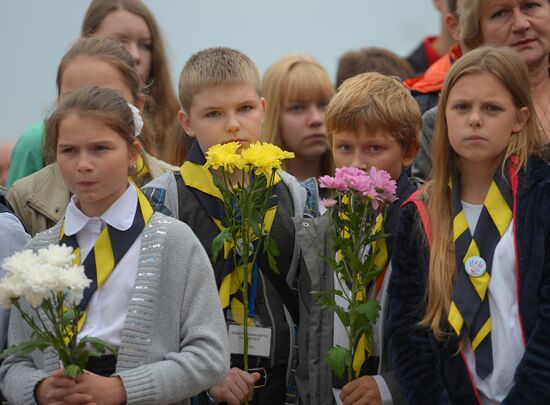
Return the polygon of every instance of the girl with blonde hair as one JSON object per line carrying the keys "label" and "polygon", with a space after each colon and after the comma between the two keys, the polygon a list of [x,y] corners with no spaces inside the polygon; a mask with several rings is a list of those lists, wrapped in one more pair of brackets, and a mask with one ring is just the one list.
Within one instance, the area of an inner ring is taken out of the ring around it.
{"label": "girl with blonde hair", "polygon": [[334,93],[334,88],[325,70],[314,58],[298,53],[294,53],[285,56],[273,63],[266,71],[263,77],[262,86],[263,94],[267,103],[266,116],[263,127],[263,140],[273,143],[287,150],[295,153],[296,157],[286,162],[286,170],[300,180],[332,174],[334,166],[328,141],[324,120],[324,111],[330,99]]}
{"label": "girl with blonde hair", "polygon": [[389,323],[390,349],[396,373],[407,403],[415,404],[436,403],[492,404],[505,403],[547,403],[550,399],[547,382],[550,377],[549,320],[545,314],[550,308],[550,222],[546,213],[550,206],[550,167],[539,157],[543,142],[535,117],[527,69],[517,53],[508,48],[482,47],[468,53],[455,63],[447,76],[440,100],[432,150],[434,165],[433,178],[424,189],[412,196],[403,207],[392,260],[393,270],[390,285]]}

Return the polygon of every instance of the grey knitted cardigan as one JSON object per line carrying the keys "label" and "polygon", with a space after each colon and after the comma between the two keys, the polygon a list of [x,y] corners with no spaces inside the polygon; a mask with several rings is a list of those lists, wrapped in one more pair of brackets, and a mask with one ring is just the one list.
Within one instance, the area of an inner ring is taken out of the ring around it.
{"label": "grey knitted cardigan", "polygon": [[[186,399],[220,382],[228,372],[229,360],[227,334],[213,273],[208,257],[198,240],[186,224],[156,212],[144,229],[138,272],[122,333],[115,373],[122,379],[126,392],[128,404],[162,404],[189,403]],[[52,348],[43,352],[35,351],[29,356],[13,356],[6,359],[0,369],[0,387],[10,402],[14,404],[35,404],[34,391],[36,384],[58,367],[58,359]],[[17,311],[12,310],[8,338],[9,345],[29,339],[30,331]],[[58,243],[60,223],[50,229],[35,236],[28,247],[34,250]]]}

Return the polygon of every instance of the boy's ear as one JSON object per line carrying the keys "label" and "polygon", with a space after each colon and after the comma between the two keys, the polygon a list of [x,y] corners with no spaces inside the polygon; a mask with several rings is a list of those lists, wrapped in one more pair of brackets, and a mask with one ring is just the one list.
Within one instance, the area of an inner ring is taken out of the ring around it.
{"label": "boy's ear", "polygon": [[528,107],[521,107],[518,112],[517,116],[517,120],[516,124],[512,127],[512,133],[518,133],[523,128],[527,121],[530,115],[530,111],[529,111]]}
{"label": "boy's ear", "polygon": [[190,119],[188,114],[182,109],[180,109],[178,113],[178,121],[184,130],[189,136],[194,138],[195,137],[195,133],[192,127]]}
{"label": "boy's ear", "polygon": [[404,153],[403,158],[402,165],[405,169],[411,166],[416,156],[419,147],[415,145],[408,145],[405,150]]}
{"label": "boy's ear", "polygon": [[267,105],[266,99],[263,97],[261,97],[261,101],[262,117],[262,125],[263,123],[265,118],[265,114]]}

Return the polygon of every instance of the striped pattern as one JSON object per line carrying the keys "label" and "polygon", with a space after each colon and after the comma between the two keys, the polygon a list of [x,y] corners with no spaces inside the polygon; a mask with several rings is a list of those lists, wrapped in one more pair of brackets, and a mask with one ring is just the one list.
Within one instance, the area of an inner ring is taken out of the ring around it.
{"label": "striped pattern", "polygon": [[[489,285],[494,251],[496,246],[508,228],[513,216],[512,209],[513,200],[511,189],[502,179],[499,169],[488,191],[473,237],[470,231],[460,198],[458,173],[453,174],[450,183],[452,197],[453,217],[453,230],[455,246],[457,274],[448,320],[458,336],[467,332],[476,358],[476,370],[479,377],[484,378],[491,373],[493,367],[492,348],[490,334],[492,329],[487,291]],[[478,277],[469,276],[465,269],[465,263],[472,256],[479,256],[483,258],[487,266],[485,273]]]}

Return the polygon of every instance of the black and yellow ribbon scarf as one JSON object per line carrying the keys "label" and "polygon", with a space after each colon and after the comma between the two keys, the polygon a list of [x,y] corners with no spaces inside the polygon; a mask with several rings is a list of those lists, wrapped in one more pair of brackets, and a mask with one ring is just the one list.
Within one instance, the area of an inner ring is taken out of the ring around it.
{"label": "black and yellow ribbon scarf", "polygon": [[[207,214],[222,232],[225,228],[225,210],[223,202],[223,195],[214,183],[212,172],[204,166],[206,161],[196,142],[189,152],[186,160],[179,170],[185,185],[189,187]],[[235,245],[225,242],[224,247],[224,266],[221,275],[216,276],[219,281],[219,295],[222,309],[231,308],[233,320],[241,324],[244,323],[243,313],[244,309],[240,289],[244,282],[244,268],[239,265],[236,269],[234,263]],[[269,233],[273,224],[277,210],[278,199],[273,195],[269,202],[267,211],[264,220],[264,229]],[[252,267],[253,263],[249,263],[249,278],[246,283],[251,283]],[[280,177],[276,174],[273,186],[281,181]]]}
{"label": "black and yellow ribbon scarf", "polygon": [[139,236],[153,214],[153,210],[149,202],[145,196],[133,182],[130,186],[136,189],[138,197],[137,206],[133,222],[129,229],[125,231],[119,230],[107,224],[98,237],[92,249],[82,263],[81,261],[80,250],[76,235],[66,235],[64,232],[64,222],[61,227],[59,245],[64,244],[73,248],[76,257],[75,263],[84,265],[86,277],[93,281],[89,287],[85,289],[82,300],[77,307],[84,312],[78,323],[78,331],[80,331],[85,322],[86,316],[85,310],[89,302],[95,291],[101,287],[117,265]]}
{"label": "black and yellow ribbon scarf", "polygon": [[[454,173],[450,180],[453,215],[453,228],[455,247],[457,274],[448,319],[453,329],[459,336],[463,333],[467,333],[470,339],[471,346],[475,353],[477,375],[483,379],[493,370],[493,363],[491,337],[491,317],[487,292],[490,280],[494,250],[508,228],[513,217],[513,195],[510,186],[504,181],[499,168],[491,184],[475,229],[472,237],[460,197],[460,186],[458,174]],[[465,269],[465,265],[468,259],[475,256],[483,258],[486,264],[486,272],[480,276],[475,277],[468,274]]]}
{"label": "black and yellow ribbon scarf", "polygon": [[[374,290],[375,298],[378,294],[384,280],[385,270],[389,261],[389,257],[386,239],[382,238],[372,243],[371,248],[374,253],[374,263],[377,268],[383,269],[375,281],[374,286]],[[368,349],[371,342],[368,341],[367,335],[364,333],[355,341],[355,350],[352,362],[352,367],[356,376],[359,376],[362,368],[368,356]],[[379,214],[377,218],[375,228],[373,233],[384,232],[383,226],[384,222],[384,218],[382,214]],[[367,292],[365,289],[357,294],[357,299],[362,300],[367,300]]]}

